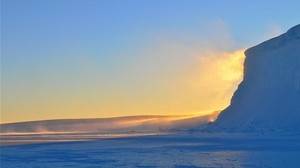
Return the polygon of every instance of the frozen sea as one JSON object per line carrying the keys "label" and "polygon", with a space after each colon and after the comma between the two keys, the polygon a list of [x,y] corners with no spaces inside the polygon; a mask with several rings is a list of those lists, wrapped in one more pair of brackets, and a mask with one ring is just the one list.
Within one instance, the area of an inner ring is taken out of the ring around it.
{"label": "frozen sea", "polygon": [[[174,134],[149,135],[139,135],[127,137],[121,136],[108,136],[104,138],[100,136],[92,135],[65,135],[64,141],[59,141],[50,136],[48,142],[46,137],[42,138],[37,136],[28,135],[19,139],[25,139],[26,144],[18,143],[5,143],[5,140],[15,138],[2,136],[1,153],[1,168],[27,168],[40,167],[45,168],[49,167],[53,168],[68,167],[85,167],[89,168],[98,167],[136,167],[145,168],[164,167],[185,168],[208,167],[212,168],[231,167],[281,167],[295,168],[300,167],[300,135],[280,135],[248,134],[224,133],[172,133]],[[33,141],[29,144],[31,138]],[[62,137],[57,138],[62,140]]]}

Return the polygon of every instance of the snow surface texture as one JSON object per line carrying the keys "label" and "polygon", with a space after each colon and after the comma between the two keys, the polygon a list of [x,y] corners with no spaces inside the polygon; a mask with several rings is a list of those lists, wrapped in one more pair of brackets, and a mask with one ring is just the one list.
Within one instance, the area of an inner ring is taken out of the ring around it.
{"label": "snow surface texture", "polygon": [[130,168],[159,168],[163,167],[170,168],[231,168],[259,168],[263,167],[278,168],[298,168],[300,164],[300,136],[268,136],[228,133],[230,134],[213,134],[215,133],[201,134],[185,134],[149,136],[100,140],[93,141],[37,144],[0,147],[1,152],[0,155],[1,160],[0,165],[1,168],[15,168],[19,167],[26,168],[32,168],[36,167],[48,168],[76,167],[81,168],[113,168],[117,167]]}
{"label": "snow surface texture", "polygon": [[279,131],[300,132],[300,24],[288,30],[286,33],[262,43],[245,51],[246,58],[244,65],[244,78],[234,95],[228,108],[221,112],[215,123],[210,126],[207,130],[238,131],[249,132],[256,131]]}

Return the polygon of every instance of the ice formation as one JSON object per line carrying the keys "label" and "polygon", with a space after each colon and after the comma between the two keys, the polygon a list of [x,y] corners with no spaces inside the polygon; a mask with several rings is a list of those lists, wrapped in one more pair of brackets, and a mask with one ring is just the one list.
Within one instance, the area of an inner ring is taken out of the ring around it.
{"label": "ice formation", "polygon": [[245,51],[246,58],[244,65],[244,76],[243,80],[238,87],[231,100],[231,104],[223,111],[221,113],[215,123],[211,124],[210,129],[218,130],[237,131],[259,131],[261,130],[276,131],[280,130],[285,131],[295,131],[299,132],[300,128],[300,25],[296,25],[285,33],[279,36],[264,42]]}

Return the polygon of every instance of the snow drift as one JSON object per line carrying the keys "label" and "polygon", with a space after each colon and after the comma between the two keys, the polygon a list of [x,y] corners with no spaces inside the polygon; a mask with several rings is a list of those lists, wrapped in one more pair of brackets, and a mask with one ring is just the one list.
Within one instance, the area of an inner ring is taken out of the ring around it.
{"label": "snow drift", "polygon": [[245,51],[246,58],[244,65],[244,78],[232,98],[231,103],[225,110],[221,112],[215,123],[211,124],[208,129],[216,130],[239,131],[261,131],[259,130],[277,131],[281,130],[286,131],[300,131],[300,24],[288,30],[286,33],[262,43]]}
{"label": "snow drift", "polygon": [[169,131],[185,129],[202,126],[208,123],[210,120],[215,119],[219,112],[214,113],[209,115],[199,116],[192,115],[174,116],[137,116],[119,117],[111,118],[89,119],[67,119],[53,120],[35,121],[15,123],[0,124],[0,134],[27,134],[68,133],[89,133],[93,132],[98,133],[106,133],[110,134],[117,133],[140,132],[138,133],[149,132],[169,132]]}

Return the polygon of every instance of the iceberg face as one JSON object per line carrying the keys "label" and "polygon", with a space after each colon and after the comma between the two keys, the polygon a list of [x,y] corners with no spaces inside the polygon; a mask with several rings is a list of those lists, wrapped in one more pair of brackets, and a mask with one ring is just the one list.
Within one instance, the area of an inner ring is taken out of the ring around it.
{"label": "iceberg face", "polygon": [[211,125],[211,128],[216,129],[236,131],[250,131],[269,130],[274,131],[278,130],[291,131],[300,131],[300,25],[297,25],[284,34],[269,40],[249,49],[245,53],[246,57],[244,65],[244,78],[232,98],[230,106],[221,113],[215,123]]}

